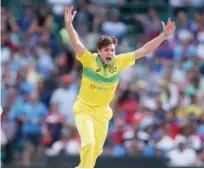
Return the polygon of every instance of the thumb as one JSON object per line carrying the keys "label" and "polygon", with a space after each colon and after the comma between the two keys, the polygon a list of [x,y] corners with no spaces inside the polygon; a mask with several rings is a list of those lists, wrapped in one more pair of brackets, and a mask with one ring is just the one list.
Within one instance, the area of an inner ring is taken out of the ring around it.
{"label": "thumb", "polygon": [[162,20],[161,24],[162,22],[163,31],[165,27],[165,24]]}
{"label": "thumb", "polygon": [[77,12],[78,11],[74,11],[73,13],[73,17],[75,17],[75,16]]}

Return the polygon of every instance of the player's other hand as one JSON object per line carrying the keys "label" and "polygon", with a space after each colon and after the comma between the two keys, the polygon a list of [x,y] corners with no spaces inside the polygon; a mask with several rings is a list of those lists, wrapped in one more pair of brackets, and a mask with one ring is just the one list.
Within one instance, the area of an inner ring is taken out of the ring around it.
{"label": "player's other hand", "polygon": [[64,15],[65,23],[65,24],[69,24],[72,23],[77,12],[78,11],[73,10],[73,6],[69,7],[67,7],[66,6]]}
{"label": "player's other hand", "polygon": [[176,26],[174,21],[173,23],[169,17],[168,22],[165,26],[165,24],[162,20],[163,32],[165,37],[167,37],[172,34],[175,30]]}

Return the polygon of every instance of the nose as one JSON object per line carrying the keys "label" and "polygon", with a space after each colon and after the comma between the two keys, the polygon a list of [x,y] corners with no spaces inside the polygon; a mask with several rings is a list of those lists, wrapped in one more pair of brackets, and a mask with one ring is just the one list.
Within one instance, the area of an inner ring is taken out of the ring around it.
{"label": "nose", "polygon": [[113,52],[108,52],[108,56],[111,57],[113,56]]}

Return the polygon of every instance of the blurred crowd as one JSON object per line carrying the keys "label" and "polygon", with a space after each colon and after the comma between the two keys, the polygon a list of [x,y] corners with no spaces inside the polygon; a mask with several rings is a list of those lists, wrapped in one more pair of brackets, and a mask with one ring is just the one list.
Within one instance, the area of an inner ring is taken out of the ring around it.
{"label": "blurred crowd", "polygon": [[[16,17],[9,8],[1,6],[1,55],[0,59],[1,65],[1,106],[4,110],[1,116],[1,157],[4,163],[12,161],[21,162],[27,167],[31,163],[39,162],[43,154],[52,155],[63,153],[70,155],[79,155],[80,141],[75,125],[72,106],[77,97],[80,85],[82,67],[76,60],[65,27],[56,23],[56,15],[60,15],[66,5],[74,4],[78,12],[74,24],[82,42],[89,51],[96,52],[96,42],[102,33],[117,37],[120,41],[117,47],[117,53],[132,51],[142,46],[146,42],[157,36],[161,31],[161,18],[155,8],[148,8],[147,12],[135,14],[129,18],[124,19],[122,12],[132,10],[131,4],[135,2],[140,5],[140,0],[111,0],[111,2],[90,0],[73,0],[61,1],[48,0],[49,5],[41,6],[24,6],[21,17]],[[203,11],[196,11],[191,15],[181,8],[171,15],[177,26],[175,34],[167,39],[155,52],[145,58],[136,61],[135,66],[125,69],[121,74],[121,80],[113,101],[111,105],[114,115],[110,123],[109,132],[104,148],[103,155],[114,156],[126,156],[165,157],[170,159],[169,165],[176,166],[204,166],[204,59],[204,16]],[[158,0],[165,6],[181,7],[183,1],[166,0]],[[143,30],[139,33],[134,31],[130,23],[139,23]],[[122,7],[125,2],[130,4],[130,9]],[[202,6],[204,1],[191,1],[187,2],[196,2]],[[112,7],[106,7],[108,3]],[[21,0],[22,5],[25,0]]]}

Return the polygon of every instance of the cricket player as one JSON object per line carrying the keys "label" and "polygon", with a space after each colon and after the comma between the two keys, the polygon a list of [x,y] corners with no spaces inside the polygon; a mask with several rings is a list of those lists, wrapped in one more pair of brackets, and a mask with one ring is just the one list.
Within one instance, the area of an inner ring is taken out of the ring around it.
{"label": "cricket player", "polygon": [[103,145],[107,135],[109,121],[112,116],[112,111],[109,105],[114,95],[117,86],[119,81],[119,75],[122,70],[126,68],[135,64],[135,60],[139,59],[151,53],[170,35],[174,32],[175,28],[175,23],[169,19],[166,26],[162,21],[163,31],[159,36],[147,43],[139,49],[132,52],[115,55],[115,49],[118,42],[116,38],[104,35],[99,38],[97,45],[97,53],[92,53],[88,51],[80,41],[79,37],[77,33],[74,28],[72,23],[76,14],[72,7],[65,8],[65,23],[71,42],[76,53],[76,59],[82,63],[83,67],[83,74],[80,91],[77,100],[74,105],[75,122],[81,139],[80,160],[79,168],[94,168],[97,158],[102,152]]}

